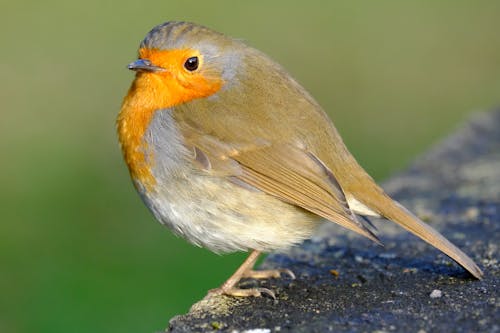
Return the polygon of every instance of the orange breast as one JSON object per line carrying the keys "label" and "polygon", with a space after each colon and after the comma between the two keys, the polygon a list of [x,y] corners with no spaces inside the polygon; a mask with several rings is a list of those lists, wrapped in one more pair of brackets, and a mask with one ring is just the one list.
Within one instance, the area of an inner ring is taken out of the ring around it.
{"label": "orange breast", "polygon": [[[157,183],[151,170],[154,166],[154,158],[144,139],[146,131],[154,115],[155,111],[168,108],[198,98],[202,98],[213,94],[219,90],[223,82],[219,79],[208,81],[201,75],[185,76],[171,71],[163,73],[139,73],[136,77],[124,100],[117,122],[118,135],[124,157],[129,169],[132,179],[140,182],[147,188],[151,188]],[[168,51],[159,51],[163,57],[177,56],[176,51],[170,51],[175,54],[164,54]]]}
{"label": "orange breast", "polygon": [[151,93],[148,89],[141,88],[141,83],[135,80],[124,100],[117,122],[118,135],[125,161],[129,169],[132,179],[141,182],[145,187],[149,188],[155,185],[155,180],[151,171],[153,161],[155,157],[150,154],[146,157],[146,153],[148,150],[147,144],[144,140],[144,135],[150,123],[155,111],[160,108],[154,102],[156,98]]}

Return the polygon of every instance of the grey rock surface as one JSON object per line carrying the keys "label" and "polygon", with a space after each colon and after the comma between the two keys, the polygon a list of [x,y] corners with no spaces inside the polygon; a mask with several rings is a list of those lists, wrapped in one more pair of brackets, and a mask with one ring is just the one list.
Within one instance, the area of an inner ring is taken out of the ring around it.
{"label": "grey rock surface", "polygon": [[240,285],[261,286],[277,291],[277,300],[266,297],[241,299],[222,296],[208,297],[194,305],[188,314],[174,317],[170,322],[168,332],[422,332],[500,332],[500,306],[498,249],[500,242],[500,111],[476,115],[460,130],[420,158],[406,171],[394,177],[383,185],[389,194],[442,233],[476,261],[485,273],[483,281],[476,280],[446,256],[392,223],[384,220],[373,220],[384,247],[378,246],[331,223],[325,224],[314,238],[285,254],[270,254],[264,262],[262,268],[289,268],[297,274],[297,280],[275,279],[258,282],[254,280],[243,281]]}

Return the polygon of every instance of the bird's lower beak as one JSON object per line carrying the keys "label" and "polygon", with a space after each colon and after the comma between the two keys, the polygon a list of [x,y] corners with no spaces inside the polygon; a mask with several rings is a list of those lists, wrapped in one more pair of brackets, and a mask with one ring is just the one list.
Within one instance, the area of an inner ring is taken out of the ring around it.
{"label": "bird's lower beak", "polygon": [[139,59],[129,64],[127,67],[130,70],[136,71],[153,72],[160,72],[165,71],[165,69],[161,67],[154,65],[150,60],[144,59]]}

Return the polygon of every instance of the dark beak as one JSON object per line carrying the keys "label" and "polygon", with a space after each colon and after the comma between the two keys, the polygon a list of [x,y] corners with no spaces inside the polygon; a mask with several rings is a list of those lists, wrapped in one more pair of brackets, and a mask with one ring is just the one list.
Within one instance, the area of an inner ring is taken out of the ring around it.
{"label": "dark beak", "polygon": [[161,67],[152,64],[150,60],[144,59],[139,59],[129,64],[127,67],[130,70],[136,71],[151,72],[160,72],[165,71],[165,69]]}

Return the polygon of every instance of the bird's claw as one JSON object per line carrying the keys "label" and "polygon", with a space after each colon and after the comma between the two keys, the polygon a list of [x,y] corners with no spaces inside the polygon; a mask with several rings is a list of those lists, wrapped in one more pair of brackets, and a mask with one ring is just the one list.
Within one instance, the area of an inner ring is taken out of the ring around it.
{"label": "bird's claw", "polygon": [[269,270],[250,270],[244,273],[242,277],[249,278],[259,279],[276,278],[281,278],[282,273],[283,274],[288,275],[291,279],[295,279],[296,277],[294,273],[289,269],[273,269]]}
{"label": "bird's claw", "polygon": [[238,297],[261,297],[262,295],[266,295],[270,297],[276,301],[276,295],[272,290],[265,288],[248,288],[250,289],[230,288],[226,290],[220,288],[216,288],[218,289],[213,289],[208,292],[209,295],[224,295]]}

